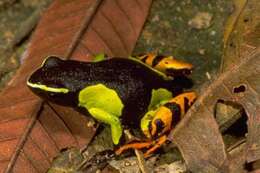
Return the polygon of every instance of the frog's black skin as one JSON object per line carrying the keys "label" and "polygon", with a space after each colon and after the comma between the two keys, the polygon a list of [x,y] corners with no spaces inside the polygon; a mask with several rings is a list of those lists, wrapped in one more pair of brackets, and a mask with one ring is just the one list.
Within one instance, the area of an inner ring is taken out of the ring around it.
{"label": "frog's black skin", "polygon": [[56,103],[73,107],[78,107],[78,95],[81,90],[88,86],[99,84],[102,84],[116,91],[124,104],[123,112],[121,118],[122,124],[124,125],[138,128],[140,125],[140,121],[142,117],[147,111],[148,106],[150,102],[152,89],[165,88],[173,92],[173,95],[177,95],[178,93],[182,92],[183,88],[189,88],[192,84],[190,80],[184,77],[176,78],[173,80],[166,80],[158,73],[141,63],[125,58],[114,58],[105,60],[98,62],[82,62],[70,60],[62,60],[56,57],[52,57],[47,59],[43,66],[33,73],[28,81],[32,83],[46,84],[48,87],[59,88],[65,88],[69,89],[69,92],[65,94],[61,93],[46,92],[36,88],[31,88],[32,90],[43,98]]}

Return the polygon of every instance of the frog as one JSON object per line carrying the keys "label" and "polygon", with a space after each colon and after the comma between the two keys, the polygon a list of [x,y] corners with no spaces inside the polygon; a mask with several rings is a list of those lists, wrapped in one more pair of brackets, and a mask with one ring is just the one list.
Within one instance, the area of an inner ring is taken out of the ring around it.
{"label": "frog", "polygon": [[[184,92],[184,90],[190,88],[192,84],[191,80],[186,77],[186,71],[182,76],[174,75],[168,76],[143,61],[132,58],[127,58],[117,57],[101,59],[91,62],[84,62],[73,60],[64,60],[57,56],[48,56],[43,62],[29,77],[27,81],[27,85],[31,91],[43,99],[61,105],[72,107],[86,115],[91,117],[100,122],[110,126],[111,133],[113,144],[118,146],[123,137],[123,131],[125,128],[132,129],[140,129],[148,140],[144,142],[140,141],[135,143],[130,143],[123,145],[116,149],[115,153],[119,155],[126,150],[131,149],[145,148],[151,146],[153,147],[144,155],[148,156],[166,141],[165,135],[193,103],[196,97],[194,92]],[[186,65],[183,69],[184,71],[191,70],[191,65]]]}

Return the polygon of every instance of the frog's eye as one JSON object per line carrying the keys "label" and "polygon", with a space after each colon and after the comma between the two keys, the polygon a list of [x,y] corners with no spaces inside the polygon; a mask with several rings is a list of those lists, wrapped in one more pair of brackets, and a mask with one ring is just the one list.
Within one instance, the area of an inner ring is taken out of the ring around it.
{"label": "frog's eye", "polygon": [[49,68],[57,66],[62,62],[62,59],[58,58],[60,57],[54,56],[49,56],[43,61],[42,66],[43,67]]}

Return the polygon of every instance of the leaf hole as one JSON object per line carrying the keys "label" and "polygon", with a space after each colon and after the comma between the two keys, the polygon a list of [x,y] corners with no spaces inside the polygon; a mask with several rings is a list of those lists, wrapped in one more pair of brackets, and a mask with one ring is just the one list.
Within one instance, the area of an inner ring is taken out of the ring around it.
{"label": "leaf hole", "polygon": [[255,160],[257,161],[248,162],[244,164],[244,169],[248,171],[249,172],[253,171],[258,170],[260,169],[260,160]]}
{"label": "leaf hole", "polygon": [[246,135],[248,131],[247,126],[247,119],[248,121],[247,115],[242,105],[238,103],[221,99],[219,99],[216,104],[215,107],[215,116],[216,120],[219,125],[219,128],[223,136],[223,139],[227,147],[231,146],[235,143],[245,138]]}
{"label": "leaf hole", "polygon": [[218,99],[217,101],[217,105],[219,103],[224,103],[226,102],[222,99]]}
{"label": "leaf hole", "polygon": [[239,93],[247,91],[246,90],[246,86],[244,85],[240,85],[238,86],[233,88],[233,92],[235,93]]}
{"label": "leaf hole", "polygon": [[231,47],[235,47],[234,43],[232,42],[228,45]]}
{"label": "leaf hole", "polygon": [[243,22],[244,20],[244,23],[246,23],[250,20],[248,18],[244,18]]}
{"label": "leaf hole", "polygon": [[253,166],[252,162],[248,163],[245,163],[244,168],[245,170],[249,171],[253,171]]}
{"label": "leaf hole", "polygon": [[60,149],[60,153],[65,152],[69,151],[68,150],[67,146],[66,148],[62,148]]}
{"label": "leaf hole", "polygon": [[242,114],[240,118],[233,124],[222,134],[226,135],[225,134],[231,135],[235,137],[245,137],[247,132],[248,132],[247,125],[247,116],[244,111],[240,114]]}

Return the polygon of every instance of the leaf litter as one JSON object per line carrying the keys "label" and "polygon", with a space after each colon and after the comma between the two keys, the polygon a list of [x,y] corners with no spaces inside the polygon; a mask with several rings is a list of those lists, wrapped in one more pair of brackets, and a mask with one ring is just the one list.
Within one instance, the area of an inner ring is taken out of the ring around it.
{"label": "leaf litter", "polygon": [[[35,68],[42,60],[46,55],[55,54],[65,57],[70,57],[71,55],[77,59],[85,60],[86,55],[98,53],[102,51],[112,55],[126,55],[126,52],[131,53],[138,35],[135,28],[133,32],[133,38],[121,38],[117,40],[113,38],[104,36],[108,33],[101,33],[103,37],[99,38],[97,33],[101,32],[100,25],[90,22],[103,19],[96,12],[84,14],[83,10],[74,16],[70,16],[64,21],[54,23],[54,26],[45,26],[47,21],[55,21],[55,17],[51,19],[51,11],[60,6],[66,8],[67,3],[61,4],[56,2],[49,9],[49,15],[44,16],[35,33],[32,42],[37,42],[45,36],[51,30],[58,32],[63,27],[65,38],[54,34],[42,41],[44,43],[38,47],[34,44],[29,49],[29,53],[28,57],[32,62],[25,62],[26,68],[20,70],[12,82],[4,91],[1,96],[1,100],[7,97],[7,103],[1,103],[1,111],[5,111],[1,122],[12,122],[13,118],[19,119],[21,116],[27,120],[27,115],[38,114],[34,116],[28,121],[24,123],[28,125],[23,132],[28,135],[19,136],[21,134],[14,133],[1,140],[3,144],[8,140],[14,138],[16,142],[20,141],[16,150],[12,149],[15,154],[7,153],[3,156],[7,159],[0,160],[2,170],[7,168],[7,172],[12,169],[39,170],[46,170],[50,165],[51,160],[47,161],[46,164],[42,164],[46,158],[54,158],[60,149],[73,146],[82,147],[89,142],[96,130],[93,126],[86,129],[82,127],[89,121],[79,118],[71,119],[70,114],[78,114],[73,111],[54,105],[47,104],[42,107],[40,102],[25,89],[21,89],[18,94],[23,99],[17,100],[14,109],[14,114],[6,108],[10,105],[17,96],[10,94],[12,90],[19,87],[25,79],[22,75],[30,73],[31,67]],[[185,170],[187,169],[196,172],[217,172],[221,171],[242,172],[246,169],[250,172],[259,159],[259,132],[258,128],[259,122],[256,115],[259,115],[259,81],[256,77],[259,73],[259,49],[252,54],[235,55],[232,59],[243,58],[241,66],[233,63],[227,66],[231,72],[227,72],[223,74],[212,84],[208,87],[204,87],[204,92],[184,119],[171,134],[169,138],[175,143],[180,150],[187,167],[179,168]],[[220,132],[224,133],[242,117],[241,109],[228,104],[230,101],[234,103],[239,103],[242,107],[248,117],[247,135],[238,140],[233,140],[228,148],[226,143],[223,140]],[[56,158],[53,164],[61,170],[67,166],[66,170],[75,170],[75,166],[72,164],[75,160],[76,165],[83,162],[81,152],[77,149],[73,148],[70,150],[64,150],[61,154],[62,156]],[[66,26],[66,20],[81,23],[73,28]],[[107,13],[104,1],[102,5],[97,4],[96,8],[101,9],[103,15]],[[34,105],[35,112],[39,112],[42,114],[32,113],[32,109],[27,109],[26,104]],[[245,91],[239,92],[234,92],[234,88],[240,88],[240,86],[245,86]],[[223,62],[231,56],[227,47]],[[170,169],[172,165],[180,163],[180,161],[169,163],[165,170]],[[138,32],[140,32],[142,25],[140,21],[136,21],[137,27]],[[44,122],[54,121],[58,128],[53,128],[53,126]],[[249,47],[249,52],[252,52],[252,47],[257,47],[257,43],[250,41],[253,45]],[[126,46],[123,41],[126,39],[132,43]],[[232,32],[230,32],[226,38],[232,40]],[[56,44],[59,46],[50,47],[50,40],[53,40],[52,46]],[[257,30],[253,29],[249,33],[257,34]],[[85,5],[95,9],[95,5],[86,4]],[[227,116],[225,121],[221,118],[215,117]],[[122,30],[113,28],[110,32],[114,30],[121,32]],[[98,38],[97,42],[94,38],[95,45],[93,42],[93,36]],[[146,6],[146,15],[149,8],[150,6]],[[55,165],[57,162],[64,166],[59,166]],[[237,28],[233,22],[232,27]],[[245,11],[250,11],[247,6]],[[23,107],[22,111],[16,110]],[[32,138],[32,143],[27,142]],[[71,162],[66,162],[75,157]],[[122,33],[116,35],[122,37]],[[244,47],[241,47],[241,51],[244,51]],[[155,155],[152,160],[158,158]],[[64,163],[60,159],[65,158]],[[74,9],[80,8],[75,5]],[[94,19],[91,20],[92,15],[94,15]],[[12,156],[10,162],[7,160]],[[58,19],[62,21],[58,14]],[[55,42],[61,40],[63,38],[62,42]],[[156,164],[153,161],[151,165]],[[74,19],[78,17],[78,21]],[[118,26],[114,24],[112,27]]]}

